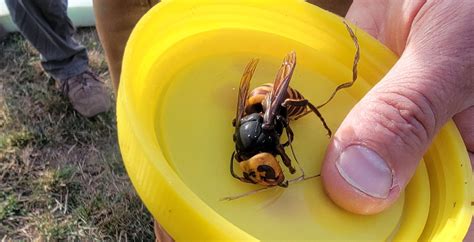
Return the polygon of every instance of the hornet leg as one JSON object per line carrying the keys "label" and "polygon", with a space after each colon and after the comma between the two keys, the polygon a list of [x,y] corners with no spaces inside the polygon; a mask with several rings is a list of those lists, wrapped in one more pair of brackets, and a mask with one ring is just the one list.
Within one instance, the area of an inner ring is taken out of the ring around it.
{"label": "hornet leg", "polygon": [[293,166],[292,168],[291,161],[291,160],[286,153],[282,145],[278,145],[277,148],[277,150],[283,161],[283,162],[288,168],[291,174],[294,174],[296,171]]}
{"label": "hornet leg", "polygon": [[289,117],[284,118],[283,116],[279,115],[276,116],[277,120],[281,120],[283,122],[287,135],[288,140],[283,145],[283,147],[288,147],[286,146],[290,145],[294,138],[294,134],[292,130],[289,125],[288,118]]}
{"label": "hornet leg", "polygon": [[323,125],[328,132],[328,136],[330,136],[333,134],[332,133],[330,129],[327,125],[322,115],[314,105],[310,103],[307,99],[286,99],[282,104],[282,106],[286,107],[291,106],[308,106],[312,112],[314,112],[319,118],[323,124]]}
{"label": "hornet leg", "polygon": [[302,176],[296,179],[302,178],[306,177],[305,176],[304,170],[302,168],[297,158],[293,148],[292,143],[294,136],[294,134],[290,126],[288,120],[288,116],[286,119],[279,115],[277,118],[278,119],[283,121],[284,126],[288,139],[288,141],[287,142],[283,144],[283,148],[289,146],[290,146],[291,151],[295,161],[297,164],[302,174]]}
{"label": "hornet leg", "polygon": [[236,151],[234,151],[231,156],[230,163],[230,171],[232,176],[237,179],[243,182],[250,183],[255,183],[251,181],[247,179],[246,179],[243,177],[239,177],[239,176],[235,174],[233,167],[233,163],[235,152]]}
{"label": "hornet leg", "polygon": [[303,117],[312,112],[311,110],[306,110],[304,113],[300,114],[293,118],[291,119],[296,120],[297,120]]}

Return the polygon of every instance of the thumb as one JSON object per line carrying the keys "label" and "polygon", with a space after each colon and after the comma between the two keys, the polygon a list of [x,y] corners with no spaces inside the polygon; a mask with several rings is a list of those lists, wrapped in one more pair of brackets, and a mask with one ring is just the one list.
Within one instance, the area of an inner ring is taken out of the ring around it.
{"label": "thumb", "polygon": [[[472,29],[466,30],[470,24],[463,18],[470,15],[466,8],[450,9],[451,19],[447,20],[443,16],[444,9],[437,6],[423,6],[420,11],[421,17],[415,19],[403,53],[398,62],[380,82],[352,109],[335,134],[327,150],[322,169],[322,177],[325,190],[332,200],[340,206],[352,212],[363,214],[373,214],[382,211],[395,202],[413,175],[420,160],[440,127],[455,114],[474,104],[473,92],[474,93],[472,72],[473,44],[474,35]],[[426,39],[426,35],[432,34],[433,25],[443,34]],[[431,16],[441,16],[441,18],[426,20]],[[458,36],[455,40],[446,36]],[[449,25],[446,21],[458,24]]]}

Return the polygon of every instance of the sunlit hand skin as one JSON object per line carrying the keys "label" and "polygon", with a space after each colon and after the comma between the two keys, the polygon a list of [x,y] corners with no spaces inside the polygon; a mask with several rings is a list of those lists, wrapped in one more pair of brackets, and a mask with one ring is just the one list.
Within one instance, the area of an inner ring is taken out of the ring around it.
{"label": "sunlit hand skin", "polygon": [[472,162],[474,157],[474,0],[354,0],[346,18],[372,35],[400,56],[399,60],[384,78],[352,109],[335,134],[328,148],[322,170],[322,177],[326,192],[336,204],[349,211],[360,214],[374,214],[385,210],[395,202],[413,175],[420,160],[439,130],[449,119],[454,118],[464,140]]}

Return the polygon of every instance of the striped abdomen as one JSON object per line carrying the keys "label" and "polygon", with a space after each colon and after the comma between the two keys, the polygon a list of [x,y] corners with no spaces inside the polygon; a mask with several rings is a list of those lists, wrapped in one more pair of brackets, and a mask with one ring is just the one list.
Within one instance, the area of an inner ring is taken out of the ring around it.
{"label": "striped abdomen", "polygon": [[[270,93],[273,88],[273,84],[269,83],[266,83],[252,90],[248,96],[245,111],[247,115],[251,113],[260,112],[264,112],[267,108],[262,106],[266,95]],[[288,115],[290,119],[295,117],[306,112],[306,106],[289,106],[287,112],[288,110]],[[285,99],[297,99],[299,100],[304,99],[303,95],[296,90],[288,86],[287,93]]]}

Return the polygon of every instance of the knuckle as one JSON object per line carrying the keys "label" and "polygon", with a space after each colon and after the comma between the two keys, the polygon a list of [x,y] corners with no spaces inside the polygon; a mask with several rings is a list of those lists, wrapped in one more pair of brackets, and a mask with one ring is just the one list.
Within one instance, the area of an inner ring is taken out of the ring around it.
{"label": "knuckle", "polygon": [[427,144],[434,135],[437,127],[435,114],[432,103],[426,96],[421,93],[412,90],[408,92],[404,89],[403,91],[397,92],[380,93],[374,101],[375,108],[374,106],[372,117],[377,123],[381,127],[392,136],[397,137],[398,141],[410,147],[419,147]]}

